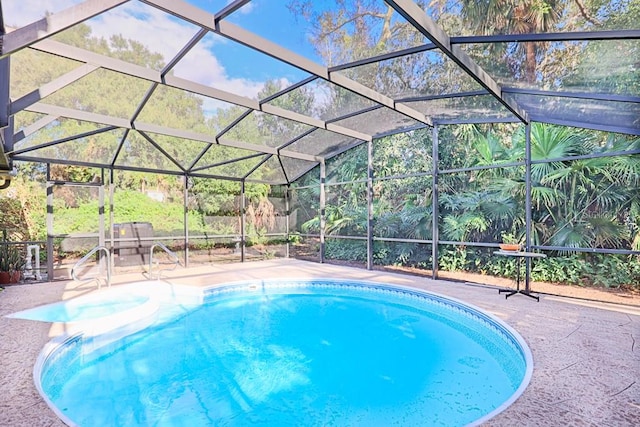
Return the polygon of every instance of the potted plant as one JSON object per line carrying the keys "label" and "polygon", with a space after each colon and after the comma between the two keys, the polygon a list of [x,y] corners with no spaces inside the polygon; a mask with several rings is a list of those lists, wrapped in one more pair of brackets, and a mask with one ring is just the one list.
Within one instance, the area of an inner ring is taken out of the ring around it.
{"label": "potted plant", "polygon": [[17,283],[20,279],[22,269],[25,264],[25,260],[17,246],[9,243],[6,238],[6,231],[3,231],[3,238],[0,242],[0,284]]}
{"label": "potted plant", "polygon": [[515,237],[512,233],[503,232],[501,236],[502,236],[502,242],[499,246],[501,250],[506,251],[519,251],[522,249],[522,245],[519,239]]}

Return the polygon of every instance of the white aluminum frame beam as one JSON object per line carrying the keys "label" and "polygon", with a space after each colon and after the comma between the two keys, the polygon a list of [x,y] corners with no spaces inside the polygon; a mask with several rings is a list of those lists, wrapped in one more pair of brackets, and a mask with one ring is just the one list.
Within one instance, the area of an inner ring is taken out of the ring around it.
{"label": "white aluminum frame beam", "polygon": [[31,135],[58,119],[58,116],[54,115],[47,115],[36,121],[30,125],[22,129],[13,135],[14,144]]}
{"label": "white aluminum frame beam", "polygon": [[196,141],[214,144],[226,145],[232,147],[241,148],[260,153],[271,154],[279,154],[283,156],[298,159],[310,161],[319,161],[321,157],[286,150],[282,150],[278,153],[277,148],[257,145],[248,143],[239,142],[223,138],[217,138],[211,135],[204,134],[161,126],[147,123],[137,122],[133,126],[128,119],[116,118],[99,114],[41,103],[36,103],[26,109],[25,111],[72,119],[102,124],[125,129],[133,129],[145,132],[149,132],[178,138],[189,139]]}
{"label": "white aluminum frame beam", "polygon": [[242,161],[253,159],[265,155],[262,153],[258,153],[254,154],[248,155],[240,157],[211,164],[203,166],[196,167],[189,169],[189,172],[195,172],[202,171],[208,169],[222,166]]}
{"label": "white aluminum frame beam", "polygon": [[217,33],[239,43],[308,72],[371,100],[428,125],[432,124],[430,119],[416,110],[403,106],[399,108],[393,99],[348,78],[338,72],[329,72],[329,69],[254,34],[231,23],[222,21],[217,24]]}
{"label": "white aluminum frame beam", "polygon": [[0,46],[0,57],[8,55],[73,26],[111,9],[128,2],[130,0],[87,0],[83,2],[41,19],[4,35],[3,34]]}
{"label": "white aluminum frame beam", "polygon": [[99,68],[98,66],[87,64],[83,64],[78,67],[50,82],[12,102],[10,108],[10,114],[15,114],[46,97],[86,76]]}
{"label": "white aluminum frame beam", "polygon": [[107,126],[107,127],[96,129],[78,134],[47,142],[33,146],[27,147],[22,149],[14,150],[12,153],[15,155],[20,155],[41,149],[61,144],[79,139],[84,138],[91,136],[100,134],[105,132],[120,129],[114,126]]}
{"label": "white aluminum frame beam", "polygon": [[41,102],[37,102],[26,108],[22,111],[27,111],[31,112],[84,121],[124,128],[131,128],[131,126],[128,119],[118,118],[90,112],[52,105]]}
{"label": "white aluminum frame beam", "polygon": [[330,125],[325,121],[320,120],[268,104],[262,104],[258,101],[171,75],[162,76],[162,72],[150,69],[113,58],[88,51],[52,40],[44,40],[32,46],[33,49],[106,69],[177,89],[185,90],[189,92],[276,116],[332,131],[347,136],[365,140],[370,140],[373,136],[335,125]]}
{"label": "white aluminum frame beam", "polygon": [[202,27],[207,28],[220,35],[293,66],[331,82],[376,102],[386,106],[423,123],[431,125],[431,120],[423,114],[408,107],[397,109],[394,100],[360,84],[338,73],[330,73],[328,68],[317,63],[242,28],[218,18],[212,14],[197,8],[180,0],[140,0],[145,3],[158,8],[168,13]]}
{"label": "white aluminum frame beam", "polygon": [[494,97],[515,115],[526,125],[529,121],[527,113],[516,103],[503,97],[502,91],[500,85],[488,74],[458,45],[452,45],[450,38],[436,22],[426,15],[423,9],[411,0],[384,0],[389,5],[419,31],[436,45],[446,55],[482,86],[488,90]]}

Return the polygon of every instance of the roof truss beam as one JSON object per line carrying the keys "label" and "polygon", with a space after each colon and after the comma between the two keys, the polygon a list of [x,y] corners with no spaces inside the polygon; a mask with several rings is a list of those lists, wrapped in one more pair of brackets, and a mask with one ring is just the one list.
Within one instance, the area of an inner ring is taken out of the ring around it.
{"label": "roof truss beam", "polygon": [[163,78],[177,65],[179,61],[183,59],[191,50],[194,47],[205,37],[208,32],[206,29],[201,28],[187,43],[165,66],[161,72],[161,78]]}
{"label": "roof truss beam", "polygon": [[[276,148],[235,141],[224,138],[217,138],[209,135],[188,131],[170,128],[157,125],[142,123],[136,123],[136,130],[139,130],[169,136],[203,142],[213,145],[217,143],[223,145],[266,154],[277,154]],[[315,161],[317,157],[313,156],[289,151],[284,151],[280,153],[287,157]]]}
{"label": "roof truss beam", "polygon": [[179,0],[142,0],[143,2],[156,7],[166,12],[212,31],[227,38],[305,71],[329,81],[374,101],[382,104],[414,119],[430,125],[430,119],[423,114],[407,107],[396,108],[394,101],[390,98],[383,95],[337,73],[330,73],[329,69],[283,47],[223,20],[219,20],[213,15]]}
{"label": "roof truss beam", "polygon": [[569,98],[580,99],[609,101],[633,103],[640,103],[640,97],[624,95],[603,93],[578,92],[566,91],[552,91],[507,87],[503,87],[503,93],[509,93],[544,96]]}
{"label": "roof truss beam", "polygon": [[139,130],[139,134],[145,139],[155,148],[161,153],[170,161],[181,170],[181,171],[186,172],[185,168],[172,156],[168,153],[158,144],[149,136],[144,132]]}
{"label": "roof truss beam", "polygon": [[[636,39],[640,39],[640,30],[614,30],[610,31],[578,32],[555,33],[519,34],[504,34],[473,36],[458,36],[450,37],[450,41],[451,45],[460,44],[479,44],[521,42],[575,41],[604,40]],[[434,43],[428,43],[423,45],[379,55],[348,63],[330,67],[330,72],[343,70],[409,55],[420,53],[438,48]]]}
{"label": "roof truss beam", "polygon": [[409,97],[398,99],[397,102],[416,102],[442,99],[465,98],[463,97],[476,96],[489,95],[489,92],[485,90],[476,90],[478,91],[473,91],[453,93],[436,95],[428,95]]}
{"label": "roof truss beam", "polygon": [[14,150],[13,154],[18,155],[33,151],[40,149],[49,147],[61,144],[67,142],[91,136],[118,129],[117,127],[111,126],[106,127],[85,132],[75,135],[44,143],[18,150]]}
{"label": "roof truss beam", "polygon": [[233,13],[251,1],[252,0],[235,0],[231,2],[221,10],[215,14],[215,18],[216,22],[225,18]]}
{"label": "roof truss beam", "polygon": [[41,102],[37,102],[24,110],[27,111],[54,116],[101,124],[123,128],[132,128],[128,120],[95,113],[47,104]]}
{"label": "roof truss beam", "polygon": [[277,159],[284,176],[286,183],[287,186],[291,184],[291,182],[288,176],[281,157],[277,155]]}
{"label": "roof truss beam", "polygon": [[[166,74],[170,72],[185,55],[208,33],[205,29],[200,29],[191,39],[165,66],[160,73],[160,77],[164,81]],[[132,116],[130,120],[132,126],[153,95],[159,84],[153,81],[142,98]],[[113,164],[117,158],[117,154],[112,163]],[[124,142],[124,138],[120,145]],[[181,167],[181,169],[185,169]]]}
{"label": "roof truss beam", "polygon": [[54,115],[46,115],[28,126],[22,129],[13,135],[13,140],[14,144],[31,135],[58,119],[58,116]]}
{"label": "roof truss beam", "polygon": [[[203,134],[146,123],[136,122],[134,128],[127,119],[121,119],[89,112],[44,104],[42,103],[36,103],[28,108],[27,111],[83,121],[98,123],[125,129],[134,129],[141,131],[155,133],[178,138],[190,139],[196,141],[212,144],[221,143],[219,144],[269,154],[278,154],[277,149],[270,147],[234,141],[222,138],[216,138],[210,135]],[[286,150],[281,150],[280,155],[297,159],[312,161],[319,161],[320,157]]]}
{"label": "roof truss beam", "polygon": [[215,163],[190,169],[190,172],[195,172],[226,165],[255,158],[260,157],[264,155],[263,153],[257,153],[250,155],[244,156],[237,158],[220,162]]}
{"label": "roof truss beam", "polygon": [[70,7],[57,13],[47,16],[41,19],[2,36],[2,43],[0,43],[0,56],[8,55],[55,34],[111,9],[128,2],[130,0],[86,0],[86,1]]}
{"label": "roof truss beam", "polygon": [[451,44],[475,44],[498,43],[521,42],[542,42],[565,41],[587,41],[633,39],[640,39],[640,30],[612,30],[608,31],[576,32],[552,33],[505,34],[488,35],[478,36],[465,36],[451,37]]}
{"label": "roof truss beam", "polygon": [[617,133],[640,136],[640,128],[625,127],[612,125],[597,124],[586,122],[571,120],[566,120],[558,118],[532,114],[531,116],[531,120],[537,122],[544,123],[588,129]]}
{"label": "roof truss beam", "polygon": [[20,111],[63,88],[86,76],[100,67],[89,64],[84,64],[65,74],[33,91],[12,102],[10,108],[10,114],[15,114]]}
{"label": "roof truss beam", "polygon": [[376,63],[383,61],[424,52],[436,49],[437,47],[435,44],[430,43],[422,45],[397,51],[379,55],[372,57],[335,66],[329,68],[330,72],[353,68],[365,65]]}
{"label": "roof truss beam", "polygon": [[504,98],[500,86],[457,45],[452,45],[449,37],[436,22],[429,18],[426,14],[416,3],[411,0],[384,0],[419,31],[441,49],[440,50],[457,64],[468,74],[481,85],[487,89],[492,95],[515,115],[524,123],[528,123],[529,120],[526,112],[520,108],[517,104]]}
{"label": "roof truss beam", "polygon": [[[251,114],[252,110],[248,109],[238,117],[229,124],[222,130],[216,135],[215,140],[217,144],[220,137],[221,137],[243,120],[250,114]],[[195,167],[195,165],[199,163],[202,158],[207,152],[211,147],[211,145],[207,145],[198,155],[192,162],[187,169],[190,171]]]}
{"label": "roof truss beam", "polygon": [[253,167],[250,171],[246,173],[242,179],[243,181],[245,180],[259,168],[269,160],[273,155],[266,155],[260,162]]}
{"label": "roof truss beam", "polygon": [[117,161],[121,151],[128,137],[131,130],[132,129],[126,128],[128,129],[125,129],[124,133],[121,138],[117,148],[110,162],[110,167],[113,168]]}
{"label": "roof truss beam", "polygon": [[296,83],[265,98],[259,101],[260,104],[267,103],[300,87],[312,82],[318,78],[317,76],[310,76]]}
{"label": "roof truss beam", "polygon": [[98,66],[102,68],[157,83],[162,83],[160,72],[155,70],[130,63],[69,45],[50,39],[40,41],[31,46],[31,48],[42,52],[77,61]]}
{"label": "roof truss beam", "polygon": [[[204,85],[169,74],[163,77],[161,72],[149,69],[88,51],[51,40],[43,40],[32,47],[37,50],[82,62],[152,82],[187,91],[199,95],[215,99],[298,122],[325,129],[347,136],[362,139],[366,141],[371,140],[371,135],[366,134],[338,126],[330,125],[323,121],[304,115],[280,108],[270,104],[262,104],[258,101]],[[139,105],[139,110],[144,107],[145,102]],[[194,37],[198,37],[200,33]]]}
{"label": "roof truss beam", "polygon": [[[46,159],[44,160],[38,157],[28,156],[16,156],[15,160],[33,162],[44,162],[48,163],[87,167],[104,168],[105,164],[91,162],[57,159]],[[156,169],[122,165],[111,165],[108,169],[150,173],[161,173],[167,175],[180,176],[184,176],[185,173],[181,171],[163,170]],[[186,174],[190,177],[220,179],[230,181],[241,181],[241,178],[237,178],[224,176],[204,174]]]}

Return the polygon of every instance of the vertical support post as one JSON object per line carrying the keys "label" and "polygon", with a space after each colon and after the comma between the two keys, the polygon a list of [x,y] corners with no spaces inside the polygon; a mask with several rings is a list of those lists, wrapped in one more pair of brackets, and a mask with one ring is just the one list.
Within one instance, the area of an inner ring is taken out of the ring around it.
{"label": "vertical support post", "polygon": [[109,248],[111,255],[110,259],[112,264],[110,265],[111,271],[114,271],[115,264],[114,249],[115,245],[114,226],[115,219],[114,206],[114,199],[115,189],[114,176],[114,171],[111,167],[109,177],[109,228],[110,244]]}
{"label": "vertical support post", "polygon": [[320,263],[324,263],[325,259],[325,236],[326,220],[325,216],[326,214],[325,210],[326,200],[325,184],[326,178],[326,166],[324,158],[320,163],[320,198],[319,202],[320,226]]}
{"label": "vertical support post", "polygon": [[241,262],[245,262],[245,243],[246,237],[245,233],[246,217],[246,210],[245,187],[245,182],[244,178],[241,182],[241,221],[240,225],[241,231],[240,229],[241,235],[240,240],[241,258]]}
{"label": "vertical support post", "polygon": [[285,192],[285,212],[286,218],[285,216],[286,238],[286,250],[285,257],[288,258],[290,257],[290,214],[291,216],[290,209],[289,193],[290,191],[290,184],[287,184]]}
{"label": "vertical support post", "polygon": [[[0,60],[0,128],[4,129],[9,126],[10,96],[10,57],[6,57],[1,59]],[[5,139],[5,148],[13,149],[13,134],[10,139]],[[4,35],[4,31],[0,27],[0,35]]]}
{"label": "vertical support post", "polygon": [[373,243],[374,245],[373,237],[374,231],[373,208],[373,179],[374,175],[373,164],[373,142],[371,139],[367,144],[367,213],[367,267],[368,271],[373,269]]}
{"label": "vertical support post", "polygon": [[[98,246],[105,246],[105,212],[104,205],[105,201],[104,186],[104,180],[101,184],[98,188],[98,196],[99,202],[98,211],[99,221],[98,242]],[[101,273],[110,270],[110,265],[105,265],[109,261],[111,257],[105,257],[104,254],[99,251],[98,250],[97,255],[100,269]]]}
{"label": "vertical support post", "polygon": [[[1,128],[3,144],[4,152],[8,152],[13,151],[14,147],[13,137],[14,129],[14,120],[13,116],[9,116],[7,120],[8,120],[8,126]],[[9,169],[12,169],[13,165],[11,159],[7,158]]]}
{"label": "vertical support post", "polygon": [[439,215],[438,192],[439,161],[438,146],[438,126],[434,125],[432,133],[432,279],[438,279],[438,255],[439,227],[438,219]]}
{"label": "vertical support post", "polygon": [[[0,130],[2,133],[3,148],[5,153],[8,152],[13,151],[14,147],[13,136],[14,130],[13,121],[13,117],[9,115],[10,109],[10,57],[7,57],[0,59]],[[4,35],[5,31],[1,15],[0,17],[0,35]],[[10,170],[13,166],[11,160],[7,158],[7,162]],[[2,13],[0,9],[0,16]]]}
{"label": "vertical support post", "polygon": [[53,243],[54,245],[53,237],[54,233],[53,226],[53,183],[50,182],[50,164],[47,163],[47,174],[46,172],[47,180],[46,190],[47,204],[46,213],[47,237],[47,244],[46,248],[47,252],[47,281],[53,281],[54,277],[54,252]]}
{"label": "vertical support post", "polygon": [[186,173],[184,176],[183,201],[183,211],[184,233],[184,256],[185,268],[189,268],[189,238],[188,215],[188,205],[189,177]]}
{"label": "vertical support post", "polygon": [[99,227],[98,246],[105,246],[105,214],[104,203],[105,201],[104,186],[102,183],[98,188],[98,192],[99,204],[98,208],[99,222]]}
{"label": "vertical support post", "polygon": [[[532,215],[532,205],[531,164],[531,126],[529,122],[525,127],[525,250],[530,253],[531,247]],[[525,257],[525,283],[528,290],[530,281],[531,259],[530,257]]]}

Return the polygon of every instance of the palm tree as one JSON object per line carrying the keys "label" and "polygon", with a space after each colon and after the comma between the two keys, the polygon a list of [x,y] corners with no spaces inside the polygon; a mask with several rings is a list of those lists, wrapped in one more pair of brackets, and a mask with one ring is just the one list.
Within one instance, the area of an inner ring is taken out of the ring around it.
{"label": "palm tree", "polygon": [[[624,225],[633,215],[630,210],[639,203],[637,191],[640,173],[640,163],[633,156],[623,157],[607,157],[572,160],[562,160],[563,158],[600,151],[613,151],[613,145],[600,149],[586,133],[577,133],[574,129],[535,123],[531,127],[532,161],[551,160],[544,163],[533,163],[532,168],[532,200],[534,207],[534,235],[536,243],[570,247],[606,247],[613,248],[626,246],[632,238],[629,228]],[[520,150],[524,150],[524,133],[520,132],[515,138]],[[618,143],[614,150],[622,149]]]}
{"label": "palm tree", "polygon": [[[476,33],[489,35],[494,34],[522,34],[546,32],[550,31],[558,20],[560,15],[558,9],[560,2],[556,0],[463,0],[462,15],[465,22]],[[519,76],[528,83],[536,82],[537,55],[544,49],[544,44],[540,42],[517,43],[515,53],[524,55],[524,71],[518,70],[519,62],[510,61],[514,78]],[[498,47],[503,49],[503,55],[507,56],[508,52],[504,51],[504,47]]]}

